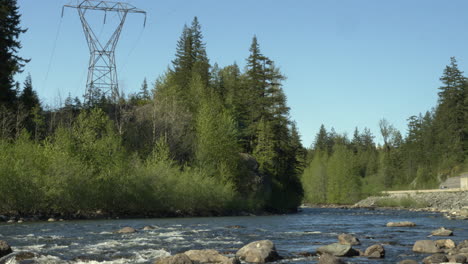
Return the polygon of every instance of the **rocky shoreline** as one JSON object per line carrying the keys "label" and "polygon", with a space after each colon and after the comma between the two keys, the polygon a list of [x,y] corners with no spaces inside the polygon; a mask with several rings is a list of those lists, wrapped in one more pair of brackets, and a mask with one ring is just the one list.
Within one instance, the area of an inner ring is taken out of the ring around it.
{"label": "rocky shoreline", "polygon": [[440,192],[421,192],[413,191],[415,192],[399,193],[390,193],[380,196],[372,196],[360,201],[354,205],[348,206],[351,208],[390,208],[388,207],[378,207],[379,201],[393,199],[395,200],[408,198],[413,200],[420,204],[426,205],[423,207],[418,208],[406,207],[391,207],[391,209],[405,209],[413,211],[426,211],[443,213],[447,218],[454,219],[461,219],[468,220],[468,191]]}

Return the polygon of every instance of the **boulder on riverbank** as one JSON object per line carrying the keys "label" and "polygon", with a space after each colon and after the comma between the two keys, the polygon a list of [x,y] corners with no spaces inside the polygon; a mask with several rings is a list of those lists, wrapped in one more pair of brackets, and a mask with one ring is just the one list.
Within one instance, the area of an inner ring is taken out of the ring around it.
{"label": "boulder on riverbank", "polygon": [[383,246],[381,245],[372,245],[365,250],[364,255],[365,256],[369,258],[384,258],[385,256],[385,250]]}
{"label": "boulder on riverbank", "polygon": [[317,250],[318,253],[323,254],[330,254],[334,256],[341,257],[347,257],[358,256],[359,252],[355,250],[350,246],[352,245],[343,245],[339,243],[334,243],[332,244],[320,247]]}
{"label": "boulder on riverbank", "polygon": [[401,222],[389,222],[385,225],[388,227],[412,227],[416,226],[416,224],[412,222],[408,221],[403,221]]}
{"label": "boulder on riverbank", "polygon": [[10,246],[6,241],[0,240],[0,258],[9,254],[13,252]]}
{"label": "boulder on riverbank", "polygon": [[345,264],[345,262],[341,259],[330,254],[325,253],[321,255],[320,255],[319,259],[318,264]]}
{"label": "boulder on riverbank", "polygon": [[177,254],[173,256],[170,256],[159,259],[154,262],[154,264],[193,264],[192,260],[186,255],[182,253],[181,254]]}
{"label": "boulder on riverbank", "polygon": [[343,245],[359,245],[361,244],[358,238],[355,236],[351,234],[347,234],[343,233],[338,236],[339,243]]}
{"label": "boulder on riverbank", "polygon": [[238,259],[234,258],[231,259],[225,256],[221,255],[218,251],[210,249],[205,249],[207,250],[190,250],[183,253],[189,257],[191,261],[199,263],[212,263],[231,264],[235,264],[240,263]]}
{"label": "boulder on riverbank", "polygon": [[273,242],[269,240],[262,240],[258,241],[252,242],[246,245],[237,251],[236,255],[239,259],[247,262],[256,263],[263,263],[275,261],[281,259],[276,250],[275,246]]}
{"label": "boulder on riverbank", "polygon": [[415,243],[412,250],[415,252],[422,253],[439,253],[443,252],[443,250],[437,246],[437,245],[436,241],[430,240],[419,240],[415,242]]}
{"label": "boulder on riverbank", "polygon": [[453,236],[453,231],[448,229],[446,229],[443,227],[440,228],[431,232],[431,235],[436,236]]}
{"label": "boulder on riverbank", "polygon": [[461,254],[457,254],[455,255],[448,255],[447,258],[448,258],[448,262],[453,263],[466,263],[467,261],[468,260],[466,255]]}
{"label": "boulder on riverbank", "polygon": [[448,262],[448,258],[443,254],[438,253],[427,257],[423,259],[423,263],[426,264],[439,263],[443,263]]}
{"label": "boulder on riverbank", "polygon": [[440,240],[436,240],[436,245],[438,248],[445,249],[452,249],[456,247],[456,245],[454,241],[450,239],[442,239]]}
{"label": "boulder on riverbank", "polygon": [[407,260],[403,260],[397,263],[400,264],[419,264],[416,260],[408,259]]}

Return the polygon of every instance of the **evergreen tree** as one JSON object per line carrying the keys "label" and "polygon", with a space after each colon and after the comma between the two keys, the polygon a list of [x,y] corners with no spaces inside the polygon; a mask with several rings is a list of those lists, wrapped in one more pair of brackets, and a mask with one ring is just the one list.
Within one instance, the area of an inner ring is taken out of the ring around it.
{"label": "evergreen tree", "polygon": [[466,99],[468,86],[466,79],[463,75],[463,72],[459,70],[456,59],[452,56],[450,65],[446,66],[443,75],[440,79],[443,85],[439,89],[439,99],[435,114],[435,123],[438,140],[438,148],[442,157],[442,167],[449,168],[458,163],[462,163],[467,154],[466,142],[468,139],[466,130],[468,121],[466,118],[466,112],[468,108]]}
{"label": "evergreen tree", "polygon": [[4,105],[7,107],[12,107],[16,99],[15,84],[13,78],[16,73],[21,72],[24,66],[29,60],[22,58],[17,55],[18,51],[22,48],[19,38],[20,34],[25,33],[27,30],[20,27],[20,20],[21,16],[18,11],[17,0],[0,0],[0,106]]}
{"label": "evergreen tree", "polygon": [[18,99],[18,100],[21,105],[21,109],[25,115],[24,126],[29,132],[33,134],[36,139],[38,138],[38,134],[40,128],[43,124],[41,116],[42,114],[42,110],[39,98],[38,97],[36,91],[33,90],[32,81],[31,75],[29,73],[25,80],[22,91]]}
{"label": "evergreen tree", "polygon": [[323,152],[328,150],[328,133],[326,130],[325,126],[322,124],[320,127],[320,129],[315,138],[314,145],[314,150]]}

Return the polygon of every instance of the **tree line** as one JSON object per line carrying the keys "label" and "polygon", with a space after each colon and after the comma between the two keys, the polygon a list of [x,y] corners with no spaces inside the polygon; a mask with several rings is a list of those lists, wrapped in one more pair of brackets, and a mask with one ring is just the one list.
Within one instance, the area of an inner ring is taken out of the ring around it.
{"label": "tree line", "polygon": [[379,123],[380,132],[384,143],[377,145],[374,140],[375,136],[366,128],[361,132],[356,128],[351,140],[345,135],[337,134],[333,129],[329,131],[322,125],[315,139],[314,145],[308,150],[307,166],[301,178],[305,193],[305,201],[312,203],[353,203],[360,199],[384,190],[437,188],[439,183],[447,178],[468,169],[468,79],[458,67],[456,59],[452,57],[449,65],[446,66],[440,79],[442,84],[439,88],[437,106],[424,114],[414,115],[408,118],[407,131],[405,137],[387,121],[383,118]]}
{"label": "tree line", "polygon": [[20,27],[20,17],[16,1],[0,0],[0,66],[0,201],[0,212],[35,213],[39,212],[72,214],[78,211],[87,212],[102,210],[117,214],[225,214],[244,210],[281,212],[294,211],[302,200],[303,192],[300,179],[306,155],[294,122],[290,118],[282,83],[285,78],[272,60],[262,53],[257,38],[253,37],[244,69],[235,64],[222,67],[209,62],[199,21],[196,16],[190,25],[185,25],[176,46],[176,55],[168,70],[151,85],[144,79],[140,92],[114,100],[96,91],[82,103],[79,98],[67,97],[63,106],[53,109],[43,107],[34,89],[31,75],[27,77],[22,88],[14,80],[14,75],[22,70],[27,60],[16,55],[21,46],[18,37],[27,31]]}

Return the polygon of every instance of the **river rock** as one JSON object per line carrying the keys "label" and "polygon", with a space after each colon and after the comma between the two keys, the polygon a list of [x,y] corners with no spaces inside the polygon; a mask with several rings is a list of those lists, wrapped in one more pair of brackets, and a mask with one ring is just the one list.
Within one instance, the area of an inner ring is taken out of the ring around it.
{"label": "river rock", "polygon": [[154,230],[155,228],[156,227],[150,225],[148,226],[143,227],[144,232],[145,231]]}
{"label": "river rock", "polygon": [[180,254],[175,254],[177,255],[162,258],[155,261],[154,264],[193,264],[192,260],[186,255],[182,253]]}
{"label": "river rock", "polygon": [[426,264],[439,263],[443,263],[448,262],[448,258],[443,254],[436,254],[429,256],[423,259],[423,263]]}
{"label": "river rock", "polygon": [[453,235],[453,231],[448,229],[446,229],[443,227],[440,228],[436,230],[434,230],[430,233],[434,236],[451,236]]}
{"label": "river rock", "polygon": [[116,232],[116,233],[123,234],[133,233],[137,232],[136,229],[135,229],[131,227],[125,227],[117,231]]}
{"label": "river rock", "polygon": [[419,264],[416,260],[408,259],[407,260],[403,260],[397,263],[400,264]]}
{"label": "river rock", "polygon": [[341,259],[330,254],[324,253],[325,254],[321,254],[319,258],[318,264],[345,264],[345,262]]}
{"label": "river rock", "polygon": [[190,250],[185,252],[184,254],[188,256],[193,262],[204,263],[227,263],[229,262],[229,258],[220,254],[218,251],[210,249],[206,249],[208,250]]}
{"label": "river rock", "polygon": [[451,255],[447,256],[448,259],[450,263],[466,263],[467,261],[467,257],[465,255],[461,254],[456,254],[458,255]]}
{"label": "river rock", "polygon": [[46,221],[51,222],[55,222],[58,221],[54,218],[50,218]]}
{"label": "river rock", "polygon": [[389,222],[385,225],[388,227],[412,227],[416,226],[416,224],[412,222],[408,221],[403,221],[401,222]]}
{"label": "river rock", "polygon": [[336,256],[340,257],[343,256],[349,257],[354,256],[358,256],[360,252],[358,252],[351,247],[351,245],[343,245],[338,243],[334,243],[332,244],[320,247],[317,250],[317,252],[322,254],[327,253]]}
{"label": "river rock", "polygon": [[345,245],[359,245],[361,244],[358,238],[355,236],[351,234],[347,234],[343,233],[338,236],[339,243]]}
{"label": "river rock", "polygon": [[436,240],[436,246],[443,249],[452,249],[456,247],[455,242],[453,240],[449,239],[442,239],[440,240]]}
{"label": "river rock", "polygon": [[238,251],[237,251],[236,255],[239,259],[247,262],[258,263],[262,263],[275,261],[281,259],[276,250],[275,246],[273,242],[269,240],[263,240],[259,241],[251,242],[243,247]]}
{"label": "river rock", "polygon": [[241,229],[246,228],[244,226],[236,225],[232,225],[230,226],[226,226],[226,228],[235,229]]}
{"label": "river rock", "polygon": [[464,240],[458,244],[456,248],[459,249],[468,248],[468,240]]}
{"label": "river rock", "polygon": [[11,248],[6,241],[0,240],[0,258],[9,254],[13,252]]}
{"label": "river rock", "polygon": [[413,247],[413,251],[415,252],[424,253],[439,253],[443,251],[437,246],[436,241],[430,240],[419,240],[417,241],[416,241]]}
{"label": "river rock", "polygon": [[385,256],[385,250],[383,246],[381,245],[372,245],[365,250],[364,255],[365,256],[369,258],[384,258]]}

